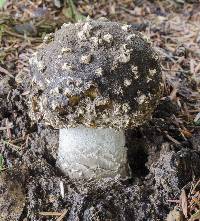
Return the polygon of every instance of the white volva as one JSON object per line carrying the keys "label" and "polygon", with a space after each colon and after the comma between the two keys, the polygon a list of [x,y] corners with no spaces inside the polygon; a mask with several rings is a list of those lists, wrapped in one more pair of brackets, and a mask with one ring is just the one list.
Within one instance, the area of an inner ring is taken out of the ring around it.
{"label": "white volva", "polygon": [[82,179],[97,179],[105,177],[113,177],[118,176],[122,178],[127,178],[128,176],[127,150],[125,147],[125,136],[123,131],[117,131],[113,129],[104,129],[98,128],[98,129],[79,127],[78,128],[60,129],[59,136],[59,142],[58,157],[57,164],[65,174],[70,176],[71,178]]}

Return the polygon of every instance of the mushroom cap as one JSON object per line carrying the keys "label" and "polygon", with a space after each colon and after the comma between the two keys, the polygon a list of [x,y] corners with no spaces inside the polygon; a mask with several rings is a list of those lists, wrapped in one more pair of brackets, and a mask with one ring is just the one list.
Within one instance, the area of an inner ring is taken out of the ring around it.
{"label": "mushroom cap", "polygon": [[35,120],[40,120],[56,128],[63,128],[76,127],[80,125],[91,127],[125,129],[137,126],[149,119],[161,96],[163,86],[162,81],[161,70],[157,55],[147,40],[142,34],[135,31],[131,26],[109,21],[104,19],[94,20],[89,19],[83,22],[65,24],[54,34],[45,38],[45,42],[40,50],[31,57],[30,61],[31,73],[32,77],[30,102],[30,117]]}

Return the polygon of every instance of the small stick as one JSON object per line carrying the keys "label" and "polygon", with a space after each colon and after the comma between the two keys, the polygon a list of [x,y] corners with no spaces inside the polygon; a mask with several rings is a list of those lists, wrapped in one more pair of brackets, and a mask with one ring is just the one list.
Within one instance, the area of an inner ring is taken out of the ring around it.
{"label": "small stick", "polygon": [[178,145],[181,145],[181,143],[175,139],[165,132],[166,137],[171,141]]}
{"label": "small stick", "polygon": [[182,70],[175,69],[171,69],[162,67],[162,70],[165,71],[175,72],[179,72],[188,73],[189,71],[184,70],[180,69]]}
{"label": "small stick", "polygon": [[180,200],[167,200],[167,202],[178,203],[180,203]]}
{"label": "small stick", "polygon": [[62,212],[39,212],[39,215],[46,216],[61,216],[62,214]]}
{"label": "small stick", "polygon": [[12,136],[11,129],[10,131],[9,125],[10,127],[10,123],[7,118],[6,120],[7,134],[8,138],[11,138]]}
{"label": "small stick", "polygon": [[193,188],[191,192],[193,195],[195,188],[196,190],[196,188],[200,183],[200,179],[199,179]]}
{"label": "small stick", "polygon": [[26,37],[22,35],[18,34],[8,30],[4,30],[5,33],[14,37],[21,38],[22,39],[32,41],[30,42],[41,43],[42,41],[42,39],[38,38]]}
{"label": "small stick", "polygon": [[5,145],[5,144],[15,148],[16,151],[19,151],[21,148],[18,146],[11,143],[7,141],[3,140],[3,144]]}
{"label": "small stick", "polygon": [[14,78],[14,76],[8,71],[2,67],[0,65],[0,72],[1,72],[11,77],[12,78]]}
{"label": "small stick", "polygon": [[194,120],[195,124],[200,118],[200,111],[196,116]]}
{"label": "small stick", "polygon": [[188,110],[188,112],[192,113],[196,113],[200,112],[200,109],[196,109],[198,110]]}
{"label": "small stick", "polygon": [[62,214],[56,221],[60,221],[64,218],[67,213],[67,211],[69,210],[65,209]]}
{"label": "small stick", "polygon": [[63,199],[65,195],[64,188],[63,181],[60,181],[60,193],[62,197]]}

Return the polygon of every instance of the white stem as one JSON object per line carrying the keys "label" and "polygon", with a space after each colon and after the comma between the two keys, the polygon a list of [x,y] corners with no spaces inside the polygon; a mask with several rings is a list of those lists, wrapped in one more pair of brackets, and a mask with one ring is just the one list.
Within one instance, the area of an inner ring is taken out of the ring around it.
{"label": "white stem", "polygon": [[117,131],[113,129],[98,129],[79,127],[78,128],[60,129],[59,138],[59,144],[57,164],[65,174],[70,176],[71,178],[82,179],[98,179],[106,177],[113,177],[118,176],[122,178],[126,178],[130,175],[127,160],[127,151],[125,147],[125,138],[124,131]]}

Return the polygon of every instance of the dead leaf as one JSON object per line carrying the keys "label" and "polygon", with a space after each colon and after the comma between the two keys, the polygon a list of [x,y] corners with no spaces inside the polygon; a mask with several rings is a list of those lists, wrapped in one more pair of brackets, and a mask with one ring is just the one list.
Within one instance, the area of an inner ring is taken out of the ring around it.
{"label": "dead leaf", "polygon": [[180,129],[180,132],[187,138],[191,138],[192,137],[192,133],[185,128],[184,129]]}
{"label": "dead leaf", "polygon": [[182,212],[175,209],[171,211],[170,212],[167,217],[167,221],[183,221],[184,219]]}
{"label": "dead leaf", "polygon": [[186,219],[188,217],[187,206],[187,198],[185,190],[182,190],[180,197],[181,206],[183,213]]}

